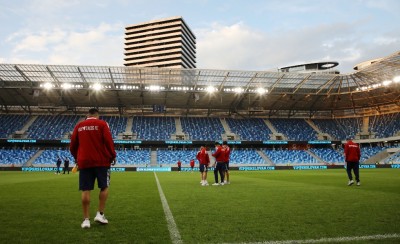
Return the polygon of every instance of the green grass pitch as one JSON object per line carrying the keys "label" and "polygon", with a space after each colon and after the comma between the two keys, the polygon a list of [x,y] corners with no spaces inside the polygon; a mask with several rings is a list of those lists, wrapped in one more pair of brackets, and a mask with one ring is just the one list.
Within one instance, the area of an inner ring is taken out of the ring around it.
{"label": "green grass pitch", "polygon": [[[290,240],[302,240],[400,233],[400,169],[361,169],[360,173],[362,185],[348,187],[346,174],[343,170],[319,170],[301,171],[287,170],[243,172],[239,171],[231,171],[231,185],[201,187],[200,182],[200,174],[196,172],[160,172],[156,173],[180,234],[183,243],[243,243]],[[98,200],[98,188],[92,192],[91,213],[92,228],[88,229],[81,229],[82,214],[78,184],[78,174],[62,175],[40,172],[0,172],[0,243],[171,243],[171,240],[154,173],[150,172],[112,172],[110,191],[105,213],[109,221],[108,225],[102,226],[93,222]],[[350,243],[400,243],[400,238],[396,238],[382,240],[354,241]],[[209,183],[213,182],[213,174],[209,174]]]}

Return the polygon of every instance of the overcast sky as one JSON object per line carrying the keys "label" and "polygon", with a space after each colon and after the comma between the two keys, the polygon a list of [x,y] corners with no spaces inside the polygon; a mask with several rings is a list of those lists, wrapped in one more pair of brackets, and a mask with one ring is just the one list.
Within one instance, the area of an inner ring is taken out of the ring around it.
{"label": "overcast sky", "polygon": [[337,61],[341,64],[337,68],[343,73],[352,72],[352,67],[358,63],[375,58],[384,57],[400,50],[400,1],[396,0],[295,0],[189,0],[183,1],[147,0],[0,0],[0,63],[86,65],[123,66],[124,26],[174,16],[182,16],[197,37],[197,68],[263,71],[306,62]]}

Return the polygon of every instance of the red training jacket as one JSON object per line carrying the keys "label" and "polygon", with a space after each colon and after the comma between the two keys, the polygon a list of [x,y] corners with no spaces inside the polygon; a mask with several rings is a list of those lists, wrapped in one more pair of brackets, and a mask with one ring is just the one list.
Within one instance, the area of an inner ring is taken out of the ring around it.
{"label": "red training jacket", "polygon": [[225,149],[225,155],[224,153],[225,158],[224,162],[229,162],[230,158],[230,147],[227,145],[223,145],[223,146]]}
{"label": "red training jacket", "polygon": [[110,167],[112,160],[116,158],[116,154],[110,130],[108,124],[104,121],[94,117],[90,117],[75,126],[72,136],[71,135],[70,151],[74,158],[80,169],[96,167]]}
{"label": "red training jacket", "polygon": [[358,145],[359,144],[357,144],[350,140],[345,145],[344,149],[345,157],[345,161],[348,162],[359,162],[361,155],[360,149]]}
{"label": "red training jacket", "polygon": [[197,153],[196,157],[198,160],[200,164],[204,165],[208,165],[210,162],[209,156],[205,149],[203,149]]}
{"label": "red training jacket", "polygon": [[216,162],[225,162],[225,148],[221,147],[223,146],[218,146],[217,145],[216,150],[212,155],[214,158],[215,156]]}

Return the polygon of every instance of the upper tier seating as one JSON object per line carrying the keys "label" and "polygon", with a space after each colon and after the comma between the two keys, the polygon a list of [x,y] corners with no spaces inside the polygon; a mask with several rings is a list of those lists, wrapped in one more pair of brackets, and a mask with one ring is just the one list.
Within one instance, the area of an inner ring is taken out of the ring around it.
{"label": "upper tier seating", "polygon": [[400,113],[394,113],[390,114],[386,114],[375,116],[373,116],[369,117],[369,130],[376,133],[376,137],[379,138],[384,138],[393,136],[398,132],[400,131]]}
{"label": "upper tier seating", "polygon": [[37,118],[34,122],[28,129],[29,134],[28,137],[34,139],[45,139],[49,140],[56,139],[60,139],[64,137],[65,133],[72,132],[75,126],[80,118],[79,116],[55,115],[57,116],[51,115],[42,115],[37,117]]}
{"label": "upper tier seating", "polygon": [[16,131],[21,130],[26,122],[28,121],[29,117],[28,115],[0,115],[0,138],[7,138]]}
{"label": "upper tier seating", "polygon": [[134,117],[133,120],[132,132],[137,134],[137,139],[152,140],[167,140],[171,138],[171,134],[175,133],[176,131],[175,123],[175,119],[171,117]]}
{"label": "upper tier seating", "polygon": [[226,121],[230,128],[232,132],[238,135],[239,135],[241,140],[256,141],[260,141],[269,140],[272,133],[271,131],[265,123],[263,119],[258,118],[250,119],[237,119],[228,118]]}
{"label": "upper tier seating", "polygon": [[287,136],[288,140],[299,141],[304,141],[313,140],[317,139],[317,132],[303,119],[269,119],[278,132],[283,134]]}
{"label": "upper tier seating", "polygon": [[121,133],[125,132],[127,124],[127,119],[126,117],[114,116],[102,116],[99,118],[105,121],[109,124],[109,126],[112,136],[113,139],[117,139],[118,134]]}
{"label": "upper tier seating", "polygon": [[182,129],[184,133],[189,134],[191,140],[201,140],[208,141],[221,140],[222,136],[225,132],[223,126],[218,118],[201,118],[185,117],[181,118]]}
{"label": "upper tier seating", "polygon": [[359,118],[345,118],[341,119],[314,119],[312,120],[315,125],[322,131],[320,132],[326,133],[332,136],[334,140],[344,140],[349,136],[354,138],[357,133],[361,130],[362,122],[363,121]]}
{"label": "upper tier seating", "polygon": [[26,163],[37,151],[36,149],[0,149],[0,166],[9,166],[13,165],[19,167]]}
{"label": "upper tier seating", "polygon": [[151,150],[149,149],[142,149],[136,150],[129,149],[125,150],[116,150],[117,156],[117,161],[116,166],[128,166],[149,165],[151,161]]}
{"label": "upper tier seating", "polygon": [[318,161],[308,153],[306,151],[302,150],[264,150],[263,152],[269,157],[274,164],[314,164],[318,163]]}

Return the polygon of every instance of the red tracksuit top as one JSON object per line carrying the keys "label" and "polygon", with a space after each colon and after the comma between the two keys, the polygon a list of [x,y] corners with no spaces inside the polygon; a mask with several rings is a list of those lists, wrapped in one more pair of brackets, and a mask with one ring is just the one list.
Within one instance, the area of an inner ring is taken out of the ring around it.
{"label": "red tracksuit top", "polygon": [[210,161],[209,156],[205,149],[204,149],[200,151],[199,151],[196,156],[196,157],[198,160],[200,164],[204,165],[208,165]]}
{"label": "red tracksuit top", "polygon": [[212,155],[214,158],[215,156],[216,162],[223,162],[221,163],[225,162],[225,148],[221,147],[223,146],[218,146],[217,145],[216,150]]}
{"label": "red tracksuit top", "polygon": [[110,167],[112,160],[116,158],[116,154],[110,130],[108,124],[104,121],[94,117],[90,117],[75,126],[72,136],[71,135],[70,151],[77,163],[80,169],[96,167]]}
{"label": "red tracksuit top", "polygon": [[346,162],[359,162],[361,155],[360,149],[358,145],[351,140],[347,142],[344,147],[345,159]]}
{"label": "red tracksuit top", "polygon": [[225,157],[224,162],[229,162],[230,158],[230,147],[226,145],[222,146],[225,148],[225,155],[224,155]]}

